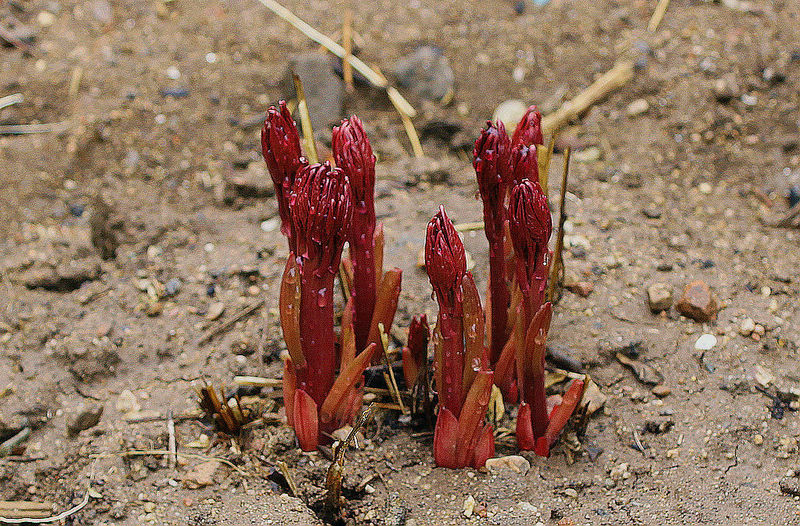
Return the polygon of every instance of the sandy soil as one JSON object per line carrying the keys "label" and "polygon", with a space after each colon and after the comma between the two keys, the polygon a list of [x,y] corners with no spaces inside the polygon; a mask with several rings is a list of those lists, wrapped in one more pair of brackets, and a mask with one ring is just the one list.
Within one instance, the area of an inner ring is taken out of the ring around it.
{"label": "sandy soil", "polygon": [[[800,481],[793,474],[798,464],[799,421],[790,404],[772,401],[777,392],[790,402],[800,385],[799,230],[769,227],[771,218],[787,209],[785,193],[799,179],[800,5],[791,1],[754,0],[747,12],[720,3],[674,0],[655,34],[645,30],[655,2],[556,0],[515,15],[513,2],[420,1],[362,3],[353,9],[363,57],[385,69],[422,42],[441,46],[455,73],[455,98],[447,107],[416,99],[418,128],[442,120],[462,127],[450,144],[428,138],[425,162],[414,162],[398,117],[382,94],[363,88],[346,97],[346,110],[363,118],[379,158],[378,211],[387,231],[386,263],[404,269],[404,288],[397,323],[404,328],[416,312],[436,316],[426,276],[416,265],[426,222],[442,202],[456,223],[481,220],[471,162],[463,148],[501,101],[515,97],[552,111],[623,57],[638,61],[636,77],[563,132],[559,143],[576,147],[568,194],[567,273],[595,287],[587,298],[566,291],[554,315],[551,344],[581,360],[609,400],[589,422],[581,451],[568,457],[562,447],[548,460],[532,457],[529,473],[456,471],[434,468],[429,434],[395,424],[397,414],[385,413],[367,429],[362,449],[349,453],[345,481],[348,522],[358,524],[704,524],[800,524]],[[173,468],[162,455],[118,456],[126,450],[161,450],[168,445],[164,421],[129,423],[130,410],[181,415],[197,407],[192,385],[199,377],[228,386],[237,373],[279,378],[282,343],[276,309],[278,281],[287,249],[274,223],[277,213],[258,148],[257,116],[281,96],[288,54],[317,48],[255,1],[141,3],[100,1],[34,1],[0,4],[0,19],[13,15],[37,30],[33,55],[1,47],[0,95],[21,92],[25,102],[0,110],[0,124],[71,121],[68,131],[0,138],[0,440],[27,426],[34,431],[19,454],[0,460],[0,500],[49,500],[60,511],[80,502],[93,473],[93,498],[67,524],[315,524],[328,459],[296,450],[290,430],[276,424],[254,429],[238,447],[191,418],[175,424],[180,452],[224,458],[206,488],[190,489],[200,457],[185,457]],[[709,283],[722,304],[717,320],[706,324],[649,311],[644,293],[651,283],[666,283],[676,295],[695,278]],[[638,341],[641,360],[660,371],[672,393],[659,399],[613,356]],[[288,7],[326,34],[337,35],[345,2],[289,2]],[[465,236],[481,291],[488,277],[485,237],[476,231]],[[112,232],[119,243],[115,259],[102,260],[92,241],[92,224]],[[199,341],[206,331],[263,298],[265,305],[207,343]],[[66,429],[80,412],[103,406],[100,423],[71,437]],[[299,486],[299,499],[292,498],[276,466],[286,461]],[[765,329],[759,339],[738,332],[747,317]],[[716,335],[717,345],[703,354],[694,346],[703,333]],[[468,495],[479,504],[472,518],[463,516]],[[76,67],[83,71],[76,94],[68,88]],[[186,88],[187,97],[164,97],[161,91]],[[220,301],[226,308],[218,320],[206,319]],[[636,114],[630,104],[645,100],[648,110]],[[500,443],[498,454],[513,454],[514,447]],[[255,183],[245,188],[232,183],[243,178]],[[210,443],[191,444],[210,434]]]}

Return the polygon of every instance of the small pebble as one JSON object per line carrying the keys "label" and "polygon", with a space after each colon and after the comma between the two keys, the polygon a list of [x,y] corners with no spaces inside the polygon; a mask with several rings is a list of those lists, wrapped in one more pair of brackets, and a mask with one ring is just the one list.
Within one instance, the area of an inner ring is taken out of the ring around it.
{"label": "small pebble", "polygon": [[656,283],[648,287],[647,292],[648,306],[653,313],[657,313],[663,311],[669,311],[673,302],[672,290],[670,286],[664,283]]}
{"label": "small pebble", "polygon": [[695,343],[694,348],[700,351],[707,351],[713,348],[717,343],[717,338],[712,334],[704,334],[699,337]]}
{"label": "small pebble", "polygon": [[633,101],[627,106],[626,111],[629,116],[636,116],[647,112],[649,108],[649,104],[646,99],[641,98]]}
{"label": "small pebble", "polygon": [[652,388],[651,392],[656,396],[660,398],[666,397],[671,394],[671,389],[667,386],[663,384],[659,384]]}
{"label": "small pebble", "polygon": [[741,324],[739,328],[739,333],[743,336],[750,336],[753,332],[756,326],[755,322],[751,318],[747,317],[749,318],[744,319]]}

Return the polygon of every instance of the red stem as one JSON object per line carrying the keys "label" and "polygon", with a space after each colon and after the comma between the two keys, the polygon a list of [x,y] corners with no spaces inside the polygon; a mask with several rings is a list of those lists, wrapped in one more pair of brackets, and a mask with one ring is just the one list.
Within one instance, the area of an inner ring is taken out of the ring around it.
{"label": "red stem", "polygon": [[304,262],[301,281],[300,323],[302,349],[308,366],[297,372],[297,387],[306,391],[320,408],[323,403],[334,382],[334,377],[337,366],[337,355],[335,345],[333,291],[334,277],[325,264],[320,265],[313,261],[309,260]]}
{"label": "red stem", "polygon": [[376,289],[374,235],[375,225],[374,208],[371,215],[369,211],[369,207],[357,205],[353,217],[353,226],[351,239],[350,253],[354,271],[353,280],[353,285],[351,293],[354,301],[353,325],[356,339],[356,351],[360,353],[366,348],[375,306],[376,296]]}
{"label": "red stem", "polygon": [[455,418],[459,418],[464,399],[464,395],[462,382],[464,366],[463,329],[463,318],[452,313],[440,312],[439,323],[442,340],[442,358],[443,370],[441,374],[442,384],[439,388],[439,398],[440,406],[448,408]]}
{"label": "red stem", "polygon": [[500,356],[508,336],[507,331],[508,310],[510,299],[510,294],[506,279],[506,255],[504,250],[502,220],[499,226],[495,225],[489,230],[490,222],[485,223],[487,227],[486,233],[488,239],[492,230],[489,250],[491,305],[491,327],[490,362],[493,367]]}

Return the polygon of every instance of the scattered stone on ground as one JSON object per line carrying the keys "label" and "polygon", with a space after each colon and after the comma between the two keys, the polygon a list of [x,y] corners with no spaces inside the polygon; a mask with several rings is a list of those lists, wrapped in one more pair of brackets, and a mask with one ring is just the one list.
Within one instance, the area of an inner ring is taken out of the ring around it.
{"label": "scattered stone on ground", "polygon": [[673,301],[672,287],[670,285],[663,283],[656,283],[649,286],[647,292],[648,303],[650,310],[654,313],[658,313],[662,311],[669,311],[672,305]]}
{"label": "scattered stone on ground", "polygon": [[90,405],[80,409],[67,423],[67,432],[70,437],[75,437],[82,431],[92,428],[98,424],[103,413],[104,407],[101,405]]}
{"label": "scattered stone on ground", "polygon": [[506,471],[523,475],[527,474],[530,469],[530,464],[528,460],[521,456],[517,455],[502,456],[504,457],[492,458],[486,461],[486,469],[491,473],[498,474]]}
{"label": "scattered stone on ground", "polygon": [[676,305],[676,310],[685,316],[699,322],[703,322],[710,321],[716,318],[718,307],[717,299],[707,284],[701,280],[695,280],[686,285],[680,299]]}
{"label": "scattered stone on ground", "polygon": [[439,47],[426,45],[419,47],[411,53],[399,59],[394,65],[393,73],[399,85],[409,90],[417,96],[426,99],[439,102],[447,102],[453,95],[453,89],[455,77],[449,61]]}
{"label": "scattered stone on ground", "polygon": [[[302,82],[312,124],[315,134],[324,133],[344,117],[343,108],[344,95],[343,82],[334,72],[334,60],[327,54],[309,52],[290,55],[287,74],[283,81],[282,86],[286,99],[296,97],[291,73],[297,74]],[[298,122],[299,118],[295,117]]]}
{"label": "scattered stone on ground", "polygon": [[210,460],[196,465],[184,474],[182,481],[183,481],[183,485],[189,489],[197,489],[214,484],[214,476],[217,470],[220,466],[220,462],[216,460]]}

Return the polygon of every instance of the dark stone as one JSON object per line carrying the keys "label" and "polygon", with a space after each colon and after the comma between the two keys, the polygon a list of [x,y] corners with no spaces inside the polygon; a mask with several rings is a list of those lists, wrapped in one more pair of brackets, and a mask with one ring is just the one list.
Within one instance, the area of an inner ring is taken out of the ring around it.
{"label": "dark stone", "polygon": [[[315,131],[326,129],[332,125],[338,124],[343,117],[343,82],[336,74],[334,70],[334,62],[329,56],[317,53],[303,53],[290,56],[288,71],[282,84],[283,89],[288,97],[296,97],[292,76],[295,72],[302,82],[313,127]],[[299,126],[299,117],[296,118]]]}
{"label": "dark stone", "polygon": [[393,70],[394,76],[401,87],[408,89],[419,97],[440,102],[452,94],[455,77],[448,59],[443,54],[440,48],[433,46],[421,46],[410,54],[403,57],[395,63]]}

